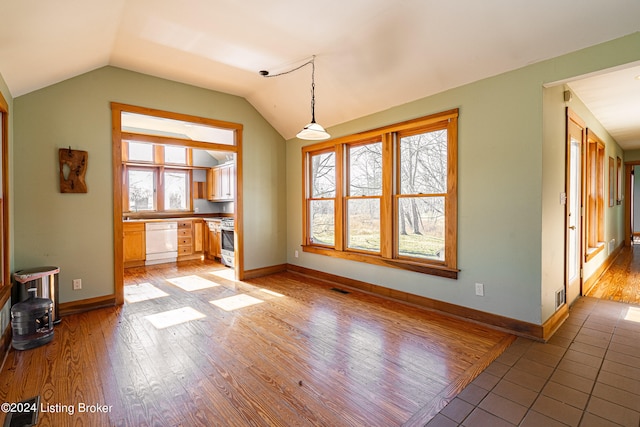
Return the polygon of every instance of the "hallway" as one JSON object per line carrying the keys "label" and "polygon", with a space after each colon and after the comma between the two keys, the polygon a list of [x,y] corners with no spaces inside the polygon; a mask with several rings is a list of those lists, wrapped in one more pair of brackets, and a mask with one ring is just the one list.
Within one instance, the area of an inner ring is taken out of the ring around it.
{"label": "hallway", "polygon": [[640,246],[637,247],[633,245],[630,247],[624,247],[614,262],[587,294],[587,296],[632,304],[640,305]]}

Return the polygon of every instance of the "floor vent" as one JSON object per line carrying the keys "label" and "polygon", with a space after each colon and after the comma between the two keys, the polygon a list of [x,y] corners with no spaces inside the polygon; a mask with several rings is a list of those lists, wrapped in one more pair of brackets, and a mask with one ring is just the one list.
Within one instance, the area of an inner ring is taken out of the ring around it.
{"label": "floor vent", "polygon": [[[39,412],[40,398],[41,397],[37,396],[32,398],[16,403],[14,408],[8,408],[7,415],[4,422],[4,427],[17,427],[32,426],[37,424]],[[15,412],[11,411],[15,409]]]}
{"label": "floor vent", "polygon": [[349,291],[344,290],[342,289],[336,288],[332,288],[329,290],[343,294],[349,294]]}
{"label": "floor vent", "polygon": [[565,302],[565,290],[563,289],[559,289],[561,290],[556,291],[555,298],[555,308],[556,310],[562,306]]}

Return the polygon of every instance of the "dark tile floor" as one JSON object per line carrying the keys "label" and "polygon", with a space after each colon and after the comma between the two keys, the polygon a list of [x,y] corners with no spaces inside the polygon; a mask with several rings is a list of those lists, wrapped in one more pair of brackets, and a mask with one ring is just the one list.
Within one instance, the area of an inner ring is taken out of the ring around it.
{"label": "dark tile floor", "polygon": [[543,427],[566,426],[600,427],[615,426],[640,426],[640,306],[582,296],[571,308],[569,318],[546,344],[519,337],[513,344],[426,425],[430,427],[443,426],[491,427],[508,426]]}

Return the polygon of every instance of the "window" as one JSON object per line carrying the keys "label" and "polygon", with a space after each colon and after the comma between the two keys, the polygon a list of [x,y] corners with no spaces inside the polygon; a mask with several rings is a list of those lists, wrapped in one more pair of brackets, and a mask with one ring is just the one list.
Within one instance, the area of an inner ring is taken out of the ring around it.
{"label": "window", "polygon": [[176,164],[187,165],[187,150],[185,147],[173,146],[168,145],[164,147],[164,164]]}
{"label": "window", "polygon": [[398,254],[403,257],[431,259],[445,261],[445,201],[447,197],[447,129],[425,132],[419,131],[414,134],[400,135],[400,152],[398,164],[400,179],[397,201]]}
{"label": "window", "polygon": [[189,206],[189,175],[188,171],[180,170],[165,170],[164,175],[164,190],[165,200],[164,204],[165,210],[187,210]]}
{"label": "window", "polygon": [[587,241],[585,257],[587,261],[590,259],[604,247],[604,222],[605,188],[604,182],[605,170],[605,145],[589,128],[587,130],[586,183],[586,237]]}
{"label": "window", "polygon": [[156,192],[156,174],[154,169],[137,169],[129,168],[127,171],[129,200],[129,210],[134,212],[145,211],[152,211],[156,210],[155,196]]}
{"label": "window", "polygon": [[[191,159],[191,149],[185,147],[132,141],[123,141],[123,166],[125,183],[124,187],[124,212],[134,212],[191,211],[193,202],[191,190],[192,170],[189,166]],[[176,165],[185,165],[181,167]]]}
{"label": "window", "polygon": [[334,140],[303,147],[304,173],[303,250],[315,253],[453,278],[457,277],[457,109]]}
{"label": "window", "polygon": [[311,155],[310,160],[310,165],[311,171],[310,175],[311,185],[310,196],[308,200],[308,207],[310,222],[309,230],[310,232],[310,242],[317,245],[330,246],[334,246],[335,242],[335,203],[336,187],[335,164],[335,152],[321,152]]}
{"label": "window", "polygon": [[381,226],[380,222],[382,191],[382,142],[377,142],[363,144],[351,145],[348,150],[348,173],[349,193],[346,200],[347,222],[347,248],[352,249],[380,253]]}
{"label": "window", "polygon": [[128,142],[128,158],[130,161],[147,162],[154,162],[154,146],[153,144],[134,142]]}

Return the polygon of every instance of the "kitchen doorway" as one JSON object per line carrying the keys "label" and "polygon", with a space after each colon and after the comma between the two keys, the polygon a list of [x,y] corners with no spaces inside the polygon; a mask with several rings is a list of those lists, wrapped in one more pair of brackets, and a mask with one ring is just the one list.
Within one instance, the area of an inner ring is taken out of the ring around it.
{"label": "kitchen doorway", "polygon": [[[230,193],[224,201],[232,204],[235,231],[234,236],[235,261],[232,272],[234,280],[242,280],[244,264],[242,240],[242,125],[234,123],[164,111],[116,103],[112,103],[112,133],[113,183],[114,263],[115,299],[117,304],[124,304],[124,224],[123,213],[131,211],[131,199],[125,196],[123,188],[127,178],[126,167],[135,166],[123,154],[127,145],[131,141],[148,144],[155,147],[166,146],[186,147],[195,150],[222,153],[235,160],[235,172]],[[167,193],[166,201],[156,194],[154,203],[145,215],[150,218],[165,218],[176,212]],[[196,213],[196,204],[192,202],[187,209],[183,207],[181,214]],[[164,160],[166,153],[156,154],[151,155],[163,159],[158,171],[169,168]],[[190,193],[204,191],[194,182]],[[161,172],[158,172],[157,182],[163,179]],[[146,125],[144,121],[156,123],[153,125]],[[149,168],[149,164],[143,162],[142,166]],[[140,217],[137,211],[131,216]],[[162,210],[156,209],[159,204]],[[164,190],[160,189],[161,196]]]}

